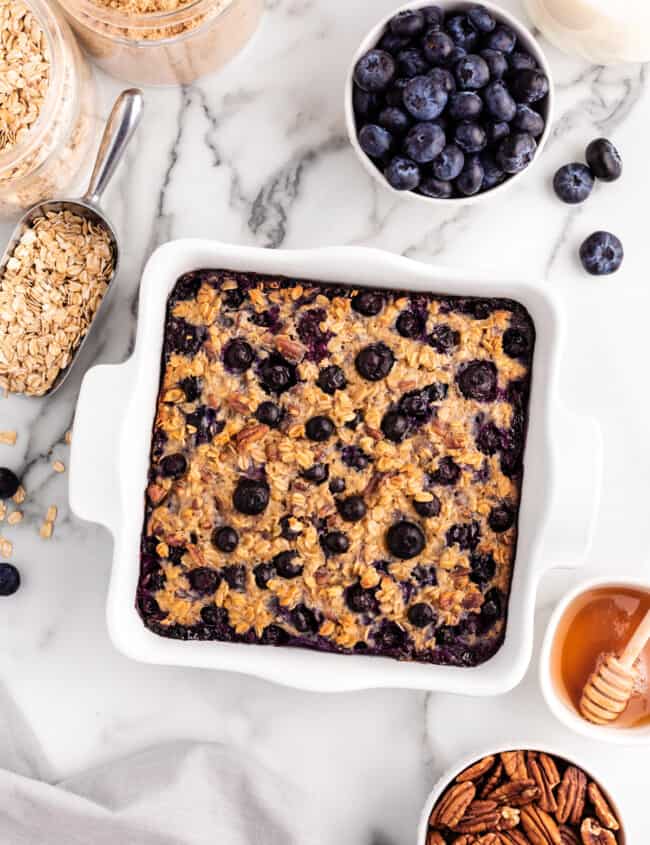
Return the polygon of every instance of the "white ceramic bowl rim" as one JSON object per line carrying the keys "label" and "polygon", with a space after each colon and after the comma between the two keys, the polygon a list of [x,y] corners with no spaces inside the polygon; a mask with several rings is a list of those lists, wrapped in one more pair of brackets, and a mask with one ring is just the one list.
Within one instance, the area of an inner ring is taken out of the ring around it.
{"label": "white ceramic bowl rim", "polygon": [[[371,29],[362,41],[352,60],[346,79],[345,96],[345,114],[347,130],[350,142],[363,166],[370,175],[389,192],[398,197],[404,197],[430,206],[433,204],[461,206],[483,202],[500,195],[531,172],[539,159],[551,132],[554,109],[554,91],[552,73],[547,59],[539,43],[524,24],[506,10],[495,4],[488,1],[481,3],[496,16],[498,21],[507,25],[515,31],[518,39],[535,58],[549,80],[549,91],[546,102],[544,131],[537,141],[537,151],[531,163],[523,170],[491,189],[468,197],[458,197],[446,199],[429,197],[410,191],[399,191],[391,186],[360,147],[357,136],[356,123],[353,106],[353,79],[354,69],[360,57],[369,50],[376,46],[388,23],[396,14],[404,10],[422,8],[430,4],[430,0],[414,0],[395,9]],[[436,4],[447,10],[463,10],[473,4],[462,0],[439,0]]]}
{"label": "white ceramic bowl rim", "polygon": [[650,725],[622,729],[609,726],[597,726],[583,719],[574,708],[567,704],[557,690],[551,667],[553,645],[558,628],[570,605],[585,592],[605,587],[622,587],[635,588],[650,594],[650,582],[629,576],[602,576],[583,581],[562,598],[555,608],[547,626],[540,656],[539,673],[543,695],[549,708],[559,721],[576,733],[598,741],[623,745],[650,744]]}

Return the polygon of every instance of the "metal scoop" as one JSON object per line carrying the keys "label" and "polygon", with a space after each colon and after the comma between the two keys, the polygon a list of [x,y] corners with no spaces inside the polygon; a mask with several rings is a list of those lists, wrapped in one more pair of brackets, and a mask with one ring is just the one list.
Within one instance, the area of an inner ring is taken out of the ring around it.
{"label": "metal scoop", "polygon": [[104,228],[110,238],[113,261],[113,270],[103,299],[96,311],[91,324],[76,348],[72,350],[70,363],[60,371],[51,387],[42,396],[49,396],[60,387],[67,377],[89,335],[118,271],[119,255],[118,241],[113,227],[99,207],[102,196],[124,154],[142,115],[144,102],[142,92],[138,89],[129,89],[122,92],[115,102],[104,131],[86,193],[77,200],[61,199],[42,202],[29,209],[17,224],[0,263],[0,284],[6,264],[25,231],[30,228],[35,220],[51,212],[68,211]]}

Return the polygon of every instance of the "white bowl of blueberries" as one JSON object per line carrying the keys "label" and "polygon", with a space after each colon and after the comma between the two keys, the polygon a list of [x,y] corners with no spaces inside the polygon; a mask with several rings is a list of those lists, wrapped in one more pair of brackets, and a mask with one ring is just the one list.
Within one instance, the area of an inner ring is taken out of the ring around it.
{"label": "white bowl of blueberries", "polygon": [[387,17],[370,31],[354,57],[346,86],[346,119],[350,140],[365,168],[389,190],[408,194],[421,202],[475,202],[500,192],[531,168],[550,133],[553,93],[548,63],[537,42],[520,22],[496,5],[442,0],[434,6],[424,0],[415,0]]}

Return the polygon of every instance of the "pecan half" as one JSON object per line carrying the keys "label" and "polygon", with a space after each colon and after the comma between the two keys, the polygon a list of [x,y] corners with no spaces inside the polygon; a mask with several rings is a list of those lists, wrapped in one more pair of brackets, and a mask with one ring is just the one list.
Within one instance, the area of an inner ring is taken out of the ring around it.
{"label": "pecan half", "polygon": [[584,819],[580,828],[580,832],[583,845],[616,845],[616,838],[613,832],[603,827],[594,819],[589,817]]}
{"label": "pecan half", "polygon": [[291,362],[296,363],[300,362],[304,356],[304,347],[300,344],[291,340],[287,335],[278,335],[275,340],[275,346],[278,352]]}
{"label": "pecan half", "polygon": [[501,757],[506,773],[511,780],[526,780],[529,776],[523,751],[502,752]]}
{"label": "pecan half", "polygon": [[538,804],[542,809],[549,813],[555,813],[557,809],[557,802],[555,797],[554,790],[560,783],[560,776],[555,763],[552,758],[543,753],[528,752],[528,769],[538,788],[540,793]]}
{"label": "pecan half", "polygon": [[147,493],[148,497],[152,504],[156,505],[160,503],[166,496],[169,491],[160,485],[153,483],[147,487]]}
{"label": "pecan half", "polygon": [[480,795],[481,798],[485,798],[501,781],[503,776],[504,770],[503,764],[500,760],[494,769],[490,773],[483,786]]}
{"label": "pecan half", "polygon": [[559,830],[560,830],[561,840],[562,845],[580,845],[578,837],[574,830],[566,825],[560,825]]}
{"label": "pecan half", "polygon": [[493,800],[502,805],[508,805],[514,807],[520,807],[533,802],[539,797],[540,792],[533,779],[526,779],[507,782],[499,786],[488,795],[486,796],[489,800]]}
{"label": "pecan half", "polygon": [[502,845],[502,840],[500,834],[496,833],[487,833],[476,840],[477,845]]}
{"label": "pecan half", "polygon": [[588,786],[588,795],[594,807],[597,816],[600,822],[603,826],[612,830],[619,830],[620,825],[609,805],[598,786],[594,782],[590,782]]}
{"label": "pecan half", "polygon": [[500,818],[496,828],[500,831],[514,829],[520,824],[520,810],[513,807],[508,806],[500,808]]}
{"label": "pecan half", "polygon": [[467,833],[484,833],[494,831],[501,817],[500,811],[496,802],[485,800],[475,800],[468,806],[464,815],[457,823],[452,826],[456,832]]}
{"label": "pecan half", "polygon": [[556,818],[561,823],[568,823],[579,826],[584,812],[587,781],[585,774],[579,769],[570,765],[565,771],[558,789]]}
{"label": "pecan half", "polygon": [[245,451],[255,443],[264,438],[269,431],[268,425],[260,424],[249,424],[237,433],[236,438],[237,447],[240,452]]}
{"label": "pecan half", "polygon": [[532,845],[562,845],[561,840],[560,833],[556,823],[550,815],[532,803],[521,810],[521,823],[529,840]]}
{"label": "pecan half", "polygon": [[530,845],[529,841],[520,830],[516,829],[504,831],[500,834],[502,842],[506,845]]}
{"label": "pecan half", "polygon": [[486,774],[492,768],[495,759],[493,755],[489,755],[463,771],[456,779],[457,782],[474,781]]}
{"label": "pecan half", "polygon": [[427,838],[426,845],[445,845],[445,840],[439,832],[434,830],[429,830]]}
{"label": "pecan half", "polygon": [[475,797],[476,789],[473,783],[468,782],[454,785],[444,794],[432,814],[430,822],[433,826],[454,828],[463,817],[467,809]]}
{"label": "pecan half", "polygon": [[451,845],[476,845],[477,840],[474,836],[470,835],[462,834],[456,838],[452,841]]}

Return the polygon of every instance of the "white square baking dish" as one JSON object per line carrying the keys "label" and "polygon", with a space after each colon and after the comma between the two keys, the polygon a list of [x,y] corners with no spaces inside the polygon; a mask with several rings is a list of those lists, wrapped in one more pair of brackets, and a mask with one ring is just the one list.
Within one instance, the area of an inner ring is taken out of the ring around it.
{"label": "white square baking dish", "polygon": [[[412,688],[481,695],[503,693],[521,681],[531,657],[536,589],[541,576],[552,566],[578,564],[587,552],[596,511],[602,461],[600,432],[593,421],[573,416],[562,407],[557,396],[558,363],[561,359],[562,319],[552,295],[529,283],[429,266],[376,250],[348,247],[300,251],[276,251],[226,245],[206,240],[181,240],[161,246],[148,261],[141,284],[137,337],[133,357],[119,366],[97,366],[85,375],[76,412],[71,460],[70,503],[78,517],[105,525],[114,536],[113,566],[107,605],[108,630],[118,650],[139,661],[238,671],[307,690],[338,691],[378,687]],[[537,329],[517,551],[505,641],[494,657],[477,667],[463,668],[396,661],[390,658],[322,653],[302,649],[207,641],[178,641],[157,636],[144,626],[134,606],[139,570],[139,548],[152,425],[159,383],[166,299],[179,275],[202,268],[228,269],[315,280],[449,294],[510,297],[527,307]]]}

